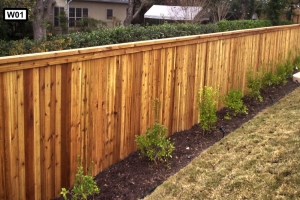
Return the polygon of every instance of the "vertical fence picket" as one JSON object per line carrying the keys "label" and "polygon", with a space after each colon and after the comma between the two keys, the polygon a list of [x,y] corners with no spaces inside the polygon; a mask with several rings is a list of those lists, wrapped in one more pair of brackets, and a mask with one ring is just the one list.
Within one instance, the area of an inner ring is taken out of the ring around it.
{"label": "vertical fence picket", "polygon": [[[53,104],[55,104],[54,117],[55,115],[55,122],[54,139],[54,158],[55,156],[54,165],[55,172],[54,175],[54,180],[60,180],[62,171],[61,170],[62,163],[61,160],[64,159],[61,155],[61,147],[62,149],[61,140],[62,134],[61,129],[62,114],[61,116],[62,109],[61,101],[62,101],[61,95],[62,89],[62,82],[61,77],[62,69],[62,65],[56,65],[55,78],[54,84],[55,90],[55,94],[53,93],[52,101],[54,101]],[[61,181],[54,181],[54,195],[59,194],[61,190],[62,186],[61,185]]]}

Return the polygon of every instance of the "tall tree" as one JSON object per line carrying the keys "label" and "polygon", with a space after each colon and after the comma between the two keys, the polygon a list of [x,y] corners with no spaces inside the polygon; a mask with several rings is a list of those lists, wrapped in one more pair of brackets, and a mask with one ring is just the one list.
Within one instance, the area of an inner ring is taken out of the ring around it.
{"label": "tall tree", "polygon": [[[139,15],[141,11],[144,7],[146,5],[149,3],[149,0],[129,0],[128,6],[127,13],[126,17],[124,21],[124,26],[129,26],[134,18],[135,18]],[[135,8],[138,7],[138,8],[135,12]]]}
{"label": "tall tree", "polygon": [[289,6],[291,2],[291,0],[269,0],[266,10],[267,18],[271,21],[273,25],[279,25],[280,18],[281,12]]}
{"label": "tall tree", "polygon": [[213,21],[216,22],[226,18],[226,16],[227,14],[234,2],[234,0],[213,0],[211,6]]}
{"label": "tall tree", "polygon": [[[192,23],[196,23],[200,22],[203,18],[208,18],[210,13],[211,1],[212,0],[177,0],[172,2],[172,5],[176,6],[180,6],[181,7],[177,7],[171,8],[171,12],[170,14],[174,16],[174,20],[175,19],[180,16],[179,15],[178,12],[180,12],[181,17],[182,17],[189,20],[187,21]],[[193,19],[191,19],[192,13],[197,13]]]}
{"label": "tall tree", "polygon": [[[46,37],[47,22],[49,22],[49,17],[52,11],[53,4],[55,3],[55,0],[0,0],[0,5],[1,11],[2,13],[3,8],[28,8],[29,21],[28,23],[32,24],[33,36],[35,41],[41,40],[42,39]],[[5,22],[1,21],[0,26],[1,24],[1,32],[5,31],[7,35],[8,33],[12,34],[13,31],[7,27],[12,27],[13,30],[17,26],[24,25],[24,22],[16,23],[15,21],[14,23],[10,22]]]}
{"label": "tall tree", "polygon": [[37,41],[46,38],[47,23],[50,21],[49,17],[52,10],[53,5],[55,2],[55,0],[36,0],[36,3],[34,8],[33,9],[33,16],[32,20],[33,28],[34,40]]}
{"label": "tall tree", "polygon": [[145,6],[149,6],[155,4],[163,4],[167,3],[168,0],[129,0],[127,12],[126,17],[123,23],[125,27],[126,26],[129,26],[134,19],[138,16],[140,15],[140,13]]}
{"label": "tall tree", "polygon": [[259,15],[262,11],[264,5],[264,1],[266,0],[234,0],[233,4],[230,9],[229,12],[229,18],[234,19],[252,19],[253,14],[256,13]]}

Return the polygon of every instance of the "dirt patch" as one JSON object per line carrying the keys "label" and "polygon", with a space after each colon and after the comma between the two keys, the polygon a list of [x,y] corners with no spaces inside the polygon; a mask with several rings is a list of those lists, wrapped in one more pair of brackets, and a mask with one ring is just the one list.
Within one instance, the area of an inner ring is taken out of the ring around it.
{"label": "dirt patch", "polygon": [[239,115],[229,120],[224,119],[227,110],[225,109],[218,111],[217,116],[218,116],[217,129],[210,134],[204,136],[198,125],[195,125],[189,130],[174,133],[170,138],[175,144],[175,149],[173,153],[173,157],[166,166],[162,164],[157,167],[151,162],[144,159],[140,159],[140,152],[138,151],[131,154],[126,158],[120,162],[110,167],[96,176],[95,179],[100,189],[100,194],[94,197],[94,199],[139,199],[149,194],[159,185],[169,177],[177,172],[189,163],[203,151],[221,139],[223,135],[219,128],[223,125],[226,135],[238,128],[244,123],[251,119],[259,112],[277,101],[294,90],[298,86],[289,79],[286,85],[281,85],[276,87],[272,87],[262,91],[263,103],[249,98],[244,98],[244,102],[248,109],[248,115]]}

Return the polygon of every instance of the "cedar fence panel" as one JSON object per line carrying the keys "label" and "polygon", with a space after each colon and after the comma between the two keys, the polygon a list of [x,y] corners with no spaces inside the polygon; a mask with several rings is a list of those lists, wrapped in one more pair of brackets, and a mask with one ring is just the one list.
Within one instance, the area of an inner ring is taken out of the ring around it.
{"label": "cedar fence panel", "polygon": [[[162,104],[159,119],[161,123],[168,127],[168,134],[187,129],[198,123],[197,100],[197,91],[207,85],[215,87],[220,86],[220,95],[226,94],[231,88],[239,88],[246,92],[246,71],[250,66],[256,71],[265,64],[269,70],[275,67],[275,64],[300,54],[300,24],[244,30],[228,32],[131,43],[45,53],[4,57],[0,58],[0,200],[28,199],[32,200],[49,199],[59,195],[61,188],[72,186],[77,169],[77,156],[81,155],[85,170],[93,160],[93,176],[127,156],[136,149],[135,135],[144,134],[154,121],[152,99],[159,98]],[[219,109],[223,105],[219,101]]]}

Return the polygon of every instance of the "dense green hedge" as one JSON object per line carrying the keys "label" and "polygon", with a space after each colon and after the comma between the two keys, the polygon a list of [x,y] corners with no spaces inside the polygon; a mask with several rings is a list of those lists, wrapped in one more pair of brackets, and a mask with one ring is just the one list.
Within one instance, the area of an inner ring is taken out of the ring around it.
{"label": "dense green hedge", "polygon": [[272,26],[271,22],[268,20],[245,20],[231,21],[223,20],[217,23],[218,27],[218,31],[221,32],[234,30],[247,29],[262,27]]}
{"label": "dense green hedge", "polygon": [[[44,52],[67,49],[71,49],[120,43],[137,41],[157,39],[174,37],[210,33],[253,28],[271,26],[271,22],[267,20],[248,20],[228,21],[224,20],[214,24],[209,24],[205,25],[201,24],[191,24],[187,23],[181,24],[171,24],[167,23],[155,26],[143,26],[137,27],[133,26],[123,27],[117,27],[113,29],[100,29],[89,32],[80,32],[63,35],[60,35],[51,37],[46,41],[36,43],[27,38],[15,41],[6,41],[0,40],[0,56],[16,55],[29,53]],[[292,23],[288,21],[282,21],[281,25]]]}

